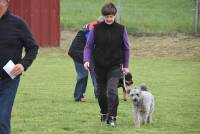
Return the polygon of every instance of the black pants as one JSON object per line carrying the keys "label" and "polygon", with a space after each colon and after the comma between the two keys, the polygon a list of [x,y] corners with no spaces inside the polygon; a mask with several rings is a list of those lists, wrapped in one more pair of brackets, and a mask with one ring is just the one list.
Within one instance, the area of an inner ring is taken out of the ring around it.
{"label": "black pants", "polygon": [[101,115],[102,114],[107,114],[108,116],[112,116],[116,117],[117,115],[117,110],[119,102],[118,95],[117,87],[118,85],[119,79],[121,75],[121,71],[120,66],[113,66],[115,67],[107,68],[95,67],[96,78],[97,82],[97,89],[98,101],[100,108]]}

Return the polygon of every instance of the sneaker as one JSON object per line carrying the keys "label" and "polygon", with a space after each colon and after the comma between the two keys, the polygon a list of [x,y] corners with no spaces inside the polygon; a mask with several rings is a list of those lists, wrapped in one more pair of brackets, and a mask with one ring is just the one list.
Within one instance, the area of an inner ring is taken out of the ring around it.
{"label": "sneaker", "polygon": [[111,127],[115,128],[113,127],[116,127],[116,117],[110,116],[109,116],[107,121],[107,125],[108,123]]}
{"label": "sneaker", "polygon": [[84,96],[81,96],[81,98],[74,101],[79,102],[85,102],[86,100]]}
{"label": "sneaker", "polygon": [[102,121],[100,122],[106,122],[107,120],[107,114],[101,114],[100,120]]}
{"label": "sneaker", "polygon": [[85,102],[86,100],[84,96],[83,95],[80,99],[80,102]]}

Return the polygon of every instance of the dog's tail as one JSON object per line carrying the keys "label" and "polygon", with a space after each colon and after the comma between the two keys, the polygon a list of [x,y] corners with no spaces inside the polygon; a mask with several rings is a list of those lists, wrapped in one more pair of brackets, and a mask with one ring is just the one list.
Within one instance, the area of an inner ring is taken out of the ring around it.
{"label": "dog's tail", "polygon": [[140,87],[141,90],[144,91],[148,91],[148,89],[146,85],[144,84],[143,83]]}

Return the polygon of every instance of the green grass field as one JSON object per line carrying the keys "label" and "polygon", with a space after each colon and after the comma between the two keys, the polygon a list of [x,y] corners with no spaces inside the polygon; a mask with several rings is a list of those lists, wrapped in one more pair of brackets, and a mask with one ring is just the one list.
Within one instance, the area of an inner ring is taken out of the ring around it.
{"label": "green grass field", "polygon": [[73,101],[73,89],[75,82],[75,72],[72,60],[67,56],[64,49],[49,48],[47,49],[41,49],[38,58],[29,70],[21,78],[21,83],[18,92],[13,110],[12,119],[12,133],[15,134],[199,134],[200,132],[200,82],[200,62],[191,60],[183,60],[163,58],[149,58],[135,57],[131,59],[130,69],[134,76],[135,84],[137,86],[144,81],[150,88],[155,97],[155,111],[152,125],[142,127],[137,129],[133,127],[132,112],[132,105],[130,101],[126,102],[122,101],[122,90],[119,90],[120,103],[118,113],[118,128],[111,128],[106,125],[99,122],[99,110],[97,102],[94,97],[90,80],[86,94],[86,103],[78,103]]}
{"label": "green grass field", "polygon": [[[129,32],[140,32],[138,33],[145,32],[152,33],[181,32],[191,33],[193,31],[195,0],[121,0],[121,9],[120,7],[121,23],[126,25]],[[97,18],[101,14],[100,11],[103,5],[107,0],[61,0],[61,20],[62,26],[66,29],[79,29],[85,24]],[[110,0],[115,3],[118,0]]]}

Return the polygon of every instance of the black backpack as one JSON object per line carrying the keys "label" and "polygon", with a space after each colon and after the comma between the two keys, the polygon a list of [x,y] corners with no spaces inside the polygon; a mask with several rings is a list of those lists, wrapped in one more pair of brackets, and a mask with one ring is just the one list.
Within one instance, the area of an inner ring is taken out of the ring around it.
{"label": "black backpack", "polygon": [[84,48],[86,44],[86,39],[84,33],[88,31],[82,30],[78,31],[78,32],[75,37],[71,44],[71,45],[68,51],[68,55],[74,60],[77,62],[82,63],[83,63],[83,54]]}

